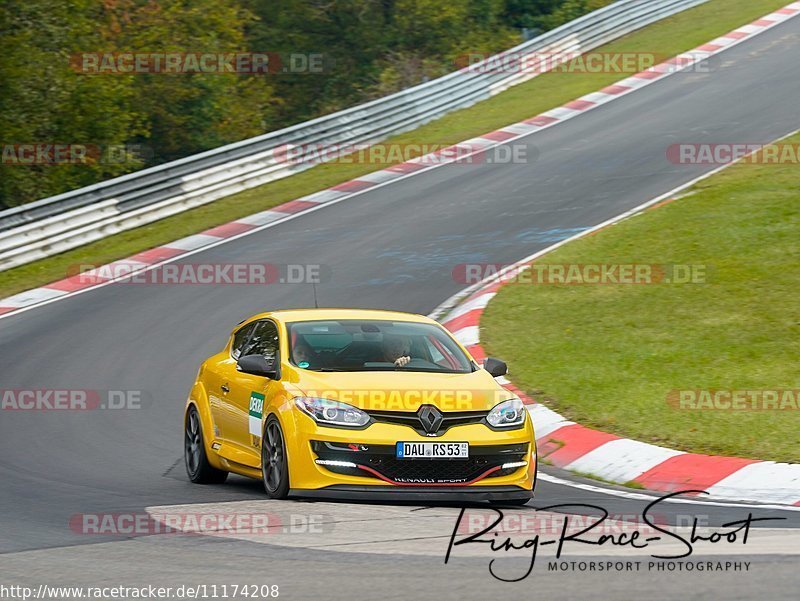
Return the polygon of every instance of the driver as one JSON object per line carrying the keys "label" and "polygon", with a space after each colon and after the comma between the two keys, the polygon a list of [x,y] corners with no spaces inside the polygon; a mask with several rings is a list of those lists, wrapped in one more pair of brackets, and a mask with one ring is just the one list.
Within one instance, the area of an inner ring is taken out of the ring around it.
{"label": "driver", "polygon": [[385,361],[392,363],[397,367],[403,367],[411,361],[411,344],[409,339],[403,336],[385,336],[382,345],[382,350]]}
{"label": "driver", "polygon": [[[292,354],[295,364],[301,367],[313,367],[318,365],[320,361],[318,355],[310,346],[307,342],[299,340],[297,341],[292,350]],[[307,365],[303,366],[299,364],[306,363]]]}

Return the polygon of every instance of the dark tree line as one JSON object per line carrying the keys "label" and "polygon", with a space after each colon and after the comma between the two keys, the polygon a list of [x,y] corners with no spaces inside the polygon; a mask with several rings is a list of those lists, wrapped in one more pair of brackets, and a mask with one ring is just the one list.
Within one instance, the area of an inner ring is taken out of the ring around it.
{"label": "dark tree line", "polygon": [[[493,53],[520,42],[524,33],[550,29],[611,1],[607,0],[74,0],[5,0],[0,6],[0,143],[4,149],[0,170],[0,206],[14,206],[299,122],[408,87],[451,71],[464,53]],[[320,72],[228,74],[87,73],[75,68],[75,57],[85,53],[122,53],[269,52],[285,57],[322,56]],[[90,149],[79,161],[43,165],[41,160],[20,164],[21,144],[87,145]]]}

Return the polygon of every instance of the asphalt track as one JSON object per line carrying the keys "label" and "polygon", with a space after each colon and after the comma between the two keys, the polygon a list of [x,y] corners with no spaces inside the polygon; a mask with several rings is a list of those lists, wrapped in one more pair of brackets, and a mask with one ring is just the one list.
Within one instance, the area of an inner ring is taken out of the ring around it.
{"label": "asphalt track", "polygon": [[[3,583],[112,585],[121,584],[275,583],[286,598],[474,598],[485,595],[543,595],[565,597],[663,598],[667,592],[694,598],[797,598],[797,531],[754,534],[746,550],[753,564],[746,573],[602,572],[549,573],[537,567],[533,576],[517,584],[500,583],[487,574],[491,553],[457,553],[447,566],[442,562],[457,510],[439,506],[435,519],[414,508],[363,504],[287,502],[277,505],[264,500],[257,483],[234,477],[224,486],[200,487],[187,483],[181,460],[181,418],[183,403],[199,362],[219,348],[230,328],[242,318],[263,310],[313,305],[313,295],[309,285],[235,286],[150,286],[115,284],[0,320],[0,370],[3,388],[145,389],[151,400],[140,410],[38,413],[3,411],[0,420],[0,573]],[[450,276],[454,265],[466,262],[509,263],[662,194],[712,169],[708,166],[678,166],[666,160],[666,147],[674,143],[767,142],[797,129],[800,115],[800,19],[793,19],[718,56],[710,73],[683,72],[523,140],[533,161],[523,164],[446,165],[184,259],[192,263],[260,262],[326,265],[332,278],[318,289],[322,305],[393,309],[426,313],[464,286]],[[255,502],[267,512],[322,515],[331,527],[316,538],[284,537],[256,541],[204,536],[96,537],[70,531],[70,515],[95,512],[145,512],[147,507],[234,502]],[[623,489],[579,488],[574,483],[604,486],[546,469],[570,484],[542,481],[528,511],[558,503],[594,503],[622,516],[640,513],[646,503]],[[665,520],[674,523],[696,514],[713,526],[748,516],[786,518],[780,528],[800,526],[800,512],[719,505],[676,503],[662,507]],[[592,548],[583,554],[595,560],[611,552]],[[370,523],[354,530],[348,520]]]}

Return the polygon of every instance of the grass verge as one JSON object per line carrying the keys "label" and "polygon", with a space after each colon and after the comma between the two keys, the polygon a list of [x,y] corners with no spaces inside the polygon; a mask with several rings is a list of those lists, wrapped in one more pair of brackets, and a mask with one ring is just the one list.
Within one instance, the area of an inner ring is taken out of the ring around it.
{"label": "grass verge", "polygon": [[[382,168],[389,165],[331,163],[321,165],[297,175],[246,191],[167,219],[104,239],[68,252],[0,273],[0,298],[65,277],[69,266],[77,264],[103,264],[260,211]],[[411,132],[388,139],[386,143],[429,145],[456,143],[538,114],[622,79],[630,74],[608,73],[588,74],[552,73],[543,75],[472,107],[451,114]],[[597,52],[654,52],[661,56],[672,56],[693,48],[785,5],[787,0],[711,0],[705,4],[650,26],[600,48]]]}
{"label": "grass verge", "polygon": [[[788,394],[785,409],[739,410],[725,408],[695,391],[742,391],[743,407],[750,407],[750,391],[780,392],[800,389],[800,294],[800,268],[800,169],[797,164],[769,165],[739,164],[697,184],[686,196],[560,248],[538,260],[543,264],[664,264],[705,266],[701,283],[642,285],[509,285],[501,289],[482,318],[482,341],[489,353],[510,361],[513,382],[576,422],[631,438],[689,451],[800,463],[800,411],[796,394]],[[799,134],[784,143],[800,144]]]}

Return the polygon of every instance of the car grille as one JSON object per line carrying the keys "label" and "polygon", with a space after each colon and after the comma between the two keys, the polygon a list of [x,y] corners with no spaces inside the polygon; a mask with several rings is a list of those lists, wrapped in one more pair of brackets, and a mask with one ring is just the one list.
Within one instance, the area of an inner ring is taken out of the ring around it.
{"label": "car grille", "polygon": [[411,427],[418,433],[423,435],[440,436],[452,427],[463,425],[484,423],[489,411],[442,412],[442,423],[436,432],[426,432],[424,427],[417,412],[375,411],[367,411],[371,418],[376,422],[405,425]]}
{"label": "car grille", "polygon": [[463,484],[485,478],[490,478],[508,475],[520,468],[493,469],[508,463],[527,460],[528,444],[477,446],[470,446],[470,457],[464,460],[420,459],[398,459],[395,455],[395,447],[391,445],[368,446],[356,443],[349,445],[344,445],[312,441],[312,449],[321,460],[345,461],[354,463],[361,467],[348,467],[337,465],[325,465],[326,469],[343,475],[364,476],[387,480],[400,485],[437,484],[435,485]]}

